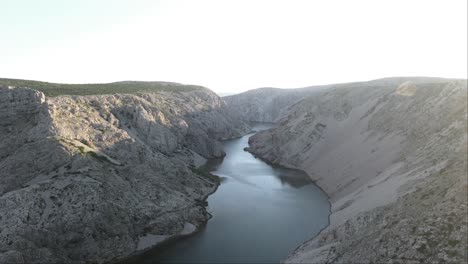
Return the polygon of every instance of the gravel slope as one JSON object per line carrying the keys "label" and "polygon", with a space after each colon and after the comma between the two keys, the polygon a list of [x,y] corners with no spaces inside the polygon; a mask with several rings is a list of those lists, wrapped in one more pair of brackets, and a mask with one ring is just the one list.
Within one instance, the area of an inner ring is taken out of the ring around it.
{"label": "gravel slope", "polygon": [[270,162],[305,170],[329,195],[332,203],[331,225],[317,237],[298,248],[286,261],[292,263],[313,263],[332,262],[341,263],[409,261],[438,262],[443,261],[466,262],[467,210],[466,148],[467,96],[467,80],[421,78],[393,78],[362,83],[333,86],[317,94],[309,96],[292,106],[276,128],[258,133],[250,138],[250,151]]}

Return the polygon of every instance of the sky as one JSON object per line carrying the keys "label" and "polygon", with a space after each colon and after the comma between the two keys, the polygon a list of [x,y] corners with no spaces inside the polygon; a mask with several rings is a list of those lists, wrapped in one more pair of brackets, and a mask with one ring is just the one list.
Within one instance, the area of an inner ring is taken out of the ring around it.
{"label": "sky", "polygon": [[423,76],[467,78],[467,0],[293,0],[127,0],[0,0],[0,77],[26,79],[65,83],[97,83],[130,80],[153,81],[169,81],[206,86],[221,94],[234,93],[260,87],[293,88],[324,84],[367,80],[395,76]]}

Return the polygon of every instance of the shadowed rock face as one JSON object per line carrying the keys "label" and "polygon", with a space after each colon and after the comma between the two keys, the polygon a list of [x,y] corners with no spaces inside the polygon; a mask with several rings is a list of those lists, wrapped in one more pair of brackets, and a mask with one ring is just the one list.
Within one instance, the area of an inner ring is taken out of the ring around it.
{"label": "shadowed rock face", "polygon": [[277,127],[257,134],[250,138],[250,151],[270,162],[305,170],[329,195],[332,203],[331,225],[317,237],[297,249],[285,262],[323,263],[328,262],[349,263],[403,261],[439,262],[443,261],[466,262],[467,210],[466,148],[467,96],[467,80],[398,78],[380,80],[364,83],[345,84],[333,86],[305,98],[289,108]]}
{"label": "shadowed rock face", "polygon": [[41,92],[24,88],[0,88],[0,247],[0,262],[71,262],[76,261],[103,262],[124,257],[153,245],[165,238],[185,232],[187,226],[199,226],[209,218],[202,201],[217,187],[219,181],[212,176],[199,173],[193,168],[208,158],[224,156],[219,140],[239,136],[249,130],[244,122],[230,115],[221,99],[207,88],[186,92],[162,92],[128,95],[124,94],[91,96],[65,96],[46,98]]}

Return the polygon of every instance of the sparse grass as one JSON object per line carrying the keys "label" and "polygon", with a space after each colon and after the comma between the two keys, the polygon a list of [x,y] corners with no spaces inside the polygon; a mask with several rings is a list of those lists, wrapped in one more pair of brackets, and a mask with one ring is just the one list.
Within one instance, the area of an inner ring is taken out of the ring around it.
{"label": "sparse grass", "polygon": [[100,161],[112,162],[107,158],[105,156],[99,155],[95,152],[90,150],[91,151],[86,151],[85,147],[81,146],[78,146],[78,148],[81,154],[84,155],[89,155],[94,158]]}
{"label": "sparse grass", "polygon": [[109,160],[104,156],[99,155],[95,152],[94,151],[90,151],[86,154],[88,154],[92,157],[102,162],[112,162]]}
{"label": "sparse grass", "polygon": [[448,240],[448,244],[452,247],[453,247],[460,243],[460,241],[458,240]]}
{"label": "sparse grass", "polygon": [[446,254],[450,257],[453,258],[457,256],[458,255],[459,255],[457,251],[455,250],[446,250]]}
{"label": "sparse grass", "polygon": [[83,144],[90,147],[94,147],[94,144],[91,142],[85,139],[80,139],[79,141]]}
{"label": "sparse grass", "polygon": [[450,234],[452,232],[454,228],[453,224],[449,223],[448,225],[447,223],[447,230]]}
{"label": "sparse grass", "polygon": [[0,86],[4,86],[25,87],[35,89],[43,92],[47,96],[53,97],[63,95],[94,95],[109,94],[124,93],[129,94],[141,92],[169,91],[178,92],[186,92],[201,89],[201,86],[191,85],[185,85],[176,83],[164,82],[153,82],[127,81],[110,83],[92,84],[66,84],[52,83],[28,80],[14,79],[8,79],[0,78]]}
{"label": "sparse grass", "polygon": [[78,146],[78,148],[81,154],[86,154],[85,148],[82,146]]}

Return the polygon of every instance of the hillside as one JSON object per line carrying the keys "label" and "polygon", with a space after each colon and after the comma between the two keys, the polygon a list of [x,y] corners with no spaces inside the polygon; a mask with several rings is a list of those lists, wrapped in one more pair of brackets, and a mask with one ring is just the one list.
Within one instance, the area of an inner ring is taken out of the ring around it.
{"label": "hillside", "polygon": [[65,84],[44,82],[28,80],[0,78],[0,86],[7,87],[25,87],[37,90],[43,92],[46,96],[53,97],[63,95],[97,95],[123,93],[128,94],[141,93],[145,93],[161,91],[186,92],[196,90],[204,89],[203,87],[194,85],[185,85],[177,83],[167,82],[153,82],[131,81],[126,81],[110,83],[86,84]]}
{"label": "hillside", "polygon": [[245,120],[257,122],[274,122],[283,117],[284,117],[288,110],[288,107],[299,101],[301,99],[315,92],[316,92],[316,87],[307,87],[309,88],[291,89],[267,88],[262,88],[251,90],[239,94],[222,97],[223,98],[231,112],[235,113]]}
{"label": "hillside", "polygon": [[270,162],[304,170],[331,197],[332,211],[330,226],[317,237],[301,246],[286,261],[292,263],[347,263],[407,261],[439,262],[446,261],[459,263],[466,261],[467,211],[467,155],[467,80],[394,78],[354,84],[331,86],[318,94],[309,96],[292,106],[276,128],[261,132],[251,137],[249,151]]}
{"label": "hillside", "polygon": [[323,85],[292,89],[268,88],[260,88],[251,90],[238,94],[223,97],[230,111],[244,119],[249,121],[268,122],[276,122],[287,115],[291,106],[305,98],[312,95],[318,95],[322,90],[344,87],[357,87],[379,87],[394,86],[409,80],[413,82],[443,82],[446,80],[442,78],[414,77],[395,77],[381,79],[365,82],[359,82]]}
{"label": "hillside", "polygon": [[225,155],[218,140],[239,136],[249,130],[245,123],[229,114],[224,103],[217,95],[205,88],[186,91],[157,91],[151,93],[46,97],[41,91],[25,88],[10,89],[3,86],[0,90],[0,224],[0,263],[58,263],[83,262],[100,263],[120,259],[149,248],[166,239],[181,234],[188,234],[205,223],[210,216],[206,210],[205,198],[216,189],[219,182],[218,178],[197,169],[207,158],[220,157]]}
{"label": "hillside", "polygon": [[[225,155],[219,140],[238,137],[249,131],[247,121],[278,121],[275,128],[257,133],[249,139],[249,151],[268,162],[303,170],[328,194],[332,205],[330,225],[317,236],[296,249],[285,262],[292,263],[467,262],[468,213],[467,144],[467,80],[417,77],[406,77],[302,88],[293,90],[262,88],[222,99],[204,87],[170,84],[161,90],[156,83],[105,84],[101,90],[91,91],[92,87],[80,88],[27,81],[11,85],[19,88],[0,87],[0,249],[0,263],[37,262],[84,262],[100,263],[118,260],[148,249],[164,240],[193,232],[210,218],[204,199],[218,187],[220,179],[197,168],[208,159]],[[42,91],[23,87],[37,87],[55,96],[46,96]],[[121,87],[119,94],[106,94],[117,87]],[[74,95],[75,91],[100,94]]]}

